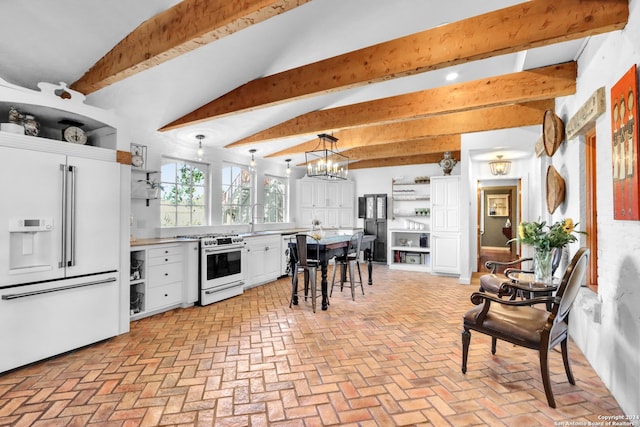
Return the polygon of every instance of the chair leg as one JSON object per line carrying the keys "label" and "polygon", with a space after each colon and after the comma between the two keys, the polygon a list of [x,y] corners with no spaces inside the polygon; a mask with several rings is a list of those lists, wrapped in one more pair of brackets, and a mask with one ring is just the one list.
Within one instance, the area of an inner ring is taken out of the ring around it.
{"label": "chair leg", "polygon": [[296,271],[292,272],[292,285],[291,298],[289,307],[291,308],[293,304],[293,302],[297,292],[298,278],[298,273],[299,272]]}
{"label": "chair leg", "polygon": [[497,341],[497,338],[493,337],[492,338],[491,352],[494,356],[496,352]]}
{"label": "chair leg", "polygon": [[568,339],[565,338],[561,343],[562,354],[565,370],[568,380],[570,384],[575,385],[575,380],[572,374],[572,373],[569,362],[568,347]]}
{"label": "chair leg", "polygon": [[349,262],[349,275],[351,290],[352,300],[355,301],[355,289],[354,270],[354,264],[353,262]]}
{"label": "chair leg", "polygon": [[309,290],[309,272],[307,268],[305,268],[304,271],[304,291],[305,301],[307,301],[307,298]]}
{"label": "chair leg", "polygon": [[539,353],[541,374],[543,382],[545,393],[548,403],[549,407],[555,408],[556,406],[553,394],[551,387],[551,383],[550,379],[548,361],[548,351],[549,353],[548,345],[545,345],[545,343],[541,343],[541,347]]}
{"label": "chair leg", "polygon": [[461,369],[463,374],[466,374],[467,370],[467,365],[468,353],[471,336],[469,330],[465,328],[462,332],[462,365]]}
{"label": "chair leg", "polygon": [[357,260],[355,261],[358,272],[358,276],[360,280],[360,283],[363,296],[364,294],[364,289],[361,272],[360,265],[359,261]]}

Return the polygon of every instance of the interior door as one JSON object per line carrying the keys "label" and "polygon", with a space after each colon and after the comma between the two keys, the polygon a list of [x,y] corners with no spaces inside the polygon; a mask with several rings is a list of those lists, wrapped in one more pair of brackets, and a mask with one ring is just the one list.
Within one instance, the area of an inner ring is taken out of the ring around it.
{"label": "interior door", "polygon": [[478,251],[478,272],[486,271],[485,262],[491,260],[505,262],[513,261],[519,257],[518,244],[514,242],[508,242],[517,236],[517,228],[520,221],[520,180],[511,180],[502,182],[488,182],[479,183],[477,192],[478,210],[477,226],[478,234],[477,243]]}
{"label": "interior door", "polygon": [[367,194],[365,197],[365,218],[364,222],[365,234],[375,235],[373,260],[377,262],[382,262],[386,263],[387,259],[387,194]]}

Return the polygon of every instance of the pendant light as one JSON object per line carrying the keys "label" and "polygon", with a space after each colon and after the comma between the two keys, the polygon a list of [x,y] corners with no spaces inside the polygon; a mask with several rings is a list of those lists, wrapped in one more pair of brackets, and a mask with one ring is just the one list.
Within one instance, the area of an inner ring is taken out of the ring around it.
{"label": "pendant light", "polygon": [[251,159],[249,167],[250,171],[253,172],[256,170],[256,162],[254,157],[254,153],[258,150],[254,149],[250,149],[249,151],[251,154]]}
{"label": "pendant light", "polygon": [[285,161],[287,164],[286,173],[287,177],[289,177],[291,173],[290,163],[292,159],[285,159]]}
{"label": "pendant light", "polygon": [[496,160],[490,161],[489,164],[491,172],[494,176],[499,176],[506,175],[509,173],[511,165],[511,161],[506,160],[502,160],[503,155],[498,155]]}
{"label": "pendant light", "polygon": [[348,157],[338,153],[336,145],[338,138],[327,134],[319,134],[319,143],[315,150],[311,151],[305,152],[305,158],[307,166],[307,176],[328,180],[333,180],[338,179],[347,180],[349,160]]}
{"label": "pendant light", "polygon": [[205,136],[201,134],[197,134],[199,135],[196,135],[196,139],[198,139],[199,145],[197,151],[197,158],[200,162],[203,158],[203,156],[204,152],[202,146],[202,139],[206,138],[205,137]]}

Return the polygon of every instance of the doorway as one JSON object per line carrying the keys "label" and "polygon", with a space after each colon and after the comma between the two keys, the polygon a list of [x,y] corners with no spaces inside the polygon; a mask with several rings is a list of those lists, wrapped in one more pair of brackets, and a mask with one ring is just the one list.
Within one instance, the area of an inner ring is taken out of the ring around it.
{"label": "doorway", "polygon": [[[498,183],[490,181],[483,182],[479,181],[477,186],[478,208],[477,234],[478,260],[477,272],[484,272],[488,271],[485,266],[486,261],[490,260],[504,262],[509,262],[519,258],[517,241],[509,242],[512,238],[516,238],[521,216],[520,189],[520,180],[511,180],[507,182]],[[503,268],[496,271],[502,272]]]}

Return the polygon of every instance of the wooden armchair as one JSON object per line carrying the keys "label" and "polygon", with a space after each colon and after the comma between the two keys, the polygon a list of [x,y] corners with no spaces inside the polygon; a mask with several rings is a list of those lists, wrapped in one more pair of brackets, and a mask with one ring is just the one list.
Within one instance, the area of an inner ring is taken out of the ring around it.
{"label": "wooden armchair", "polygon": [[[535,266],[533,258],[522,258],[509,262],[487,261],[485,264],[486,268],[490,270],[490,273],[480,276],[480,292],[487,292],[495,294],[501,297],[509,294],[513,299],[518,294],[522,295],[522,292],[516,293],[512,292],[514,288],[509,286],[512,282],[516,281],[513,276],[518,273],[528,273],[533,274]],[[552,255],[552,274],[554,274],[559,266],[562,256],[562,248],[554,248]],[[496,274],[497,268],[501,266],[511,266],[523,263],[524,262],[531,262],[531,269],[513,268],[506,268],[503,275]]]}
{"label": "wooden armchair", "polygon": [[530,270],[525,270],[513,268],[507,268],[504,270],[504,274],[500,274],[496,273],[498,267],[509,267],[519,265],[526,262],[532,262],[533,258],[520,258],[511,262],[488,261],[485,263],[485,267],[491,272],[480,277],[480,285],[479,292],[488,292],[497,295],[501,297],[505,295],[505,292],[502,285],[511,281],[511,279],[507,276],[512,272],[524,272]]}
{"label": "wooden armchair", "polygon": [[[555,296],[538,297],[522,300],[507,300],[482,292],[476,292],[471,295],[471,300],[476,306],[467,312],[463,317],[462,346],[462,372],[466,373],[469,348],[472,330],[488,335],[492,337],[492,354],[496,353],[496,341],[499,339],[538,351],[539,355],[541,375],[547,400],[550,407],[556,407],[551,387],[548,363],[549,351],[560,343],[566,374],[569,382],[574,386],[575,382],[569,365],[568,348],[568,315],[586,272],[589,249],[581,247],[575,255],[565,272]],[[534,308],[533,304],[551,302],[551,311]]]}

